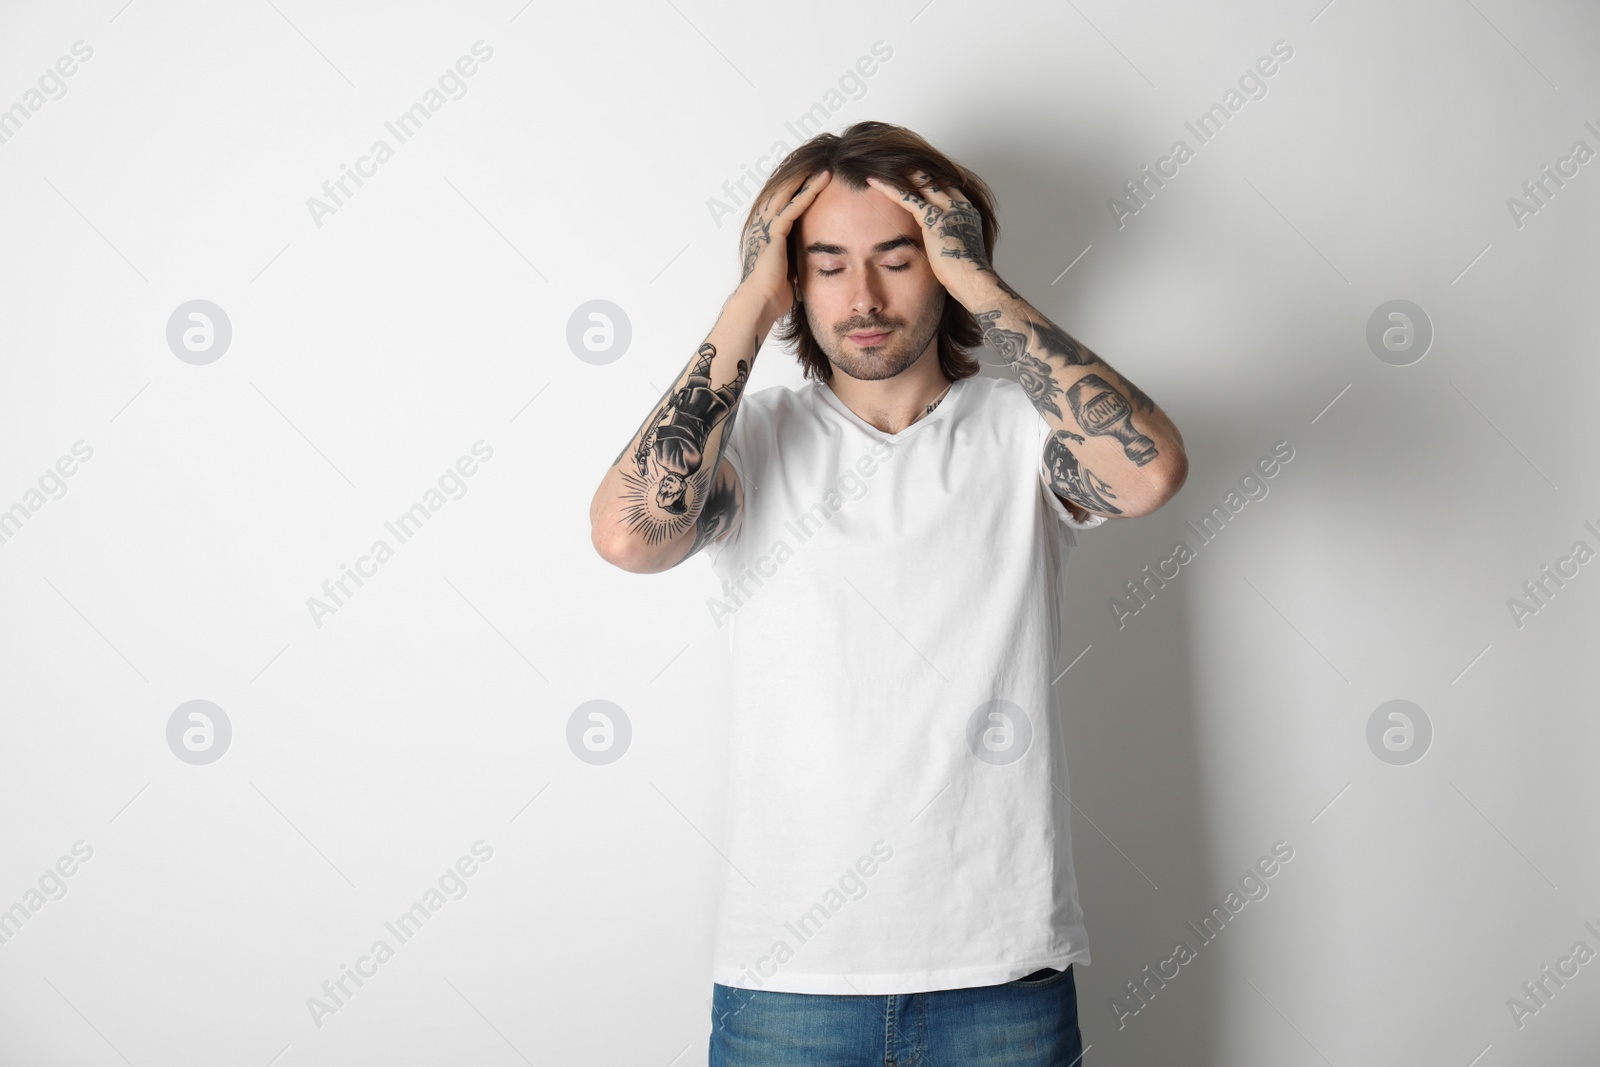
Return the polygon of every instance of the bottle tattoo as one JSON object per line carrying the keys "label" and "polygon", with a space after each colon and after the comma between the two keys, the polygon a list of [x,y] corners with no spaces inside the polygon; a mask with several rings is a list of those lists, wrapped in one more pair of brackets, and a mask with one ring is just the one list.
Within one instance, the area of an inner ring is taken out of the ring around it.
{"label": "bottle tattoo", "polygon": [[1086,374],[1066,390],[1066,399],[1079,423],[1089,435],[1111,434],[1123,444],[1125,455],[1137,465],[1143,466],[1156,457],[1158,449],[1155,443],[1135,429],[1131,422],[1132,411],[1127,400],[1104,379],[1094,374]]}

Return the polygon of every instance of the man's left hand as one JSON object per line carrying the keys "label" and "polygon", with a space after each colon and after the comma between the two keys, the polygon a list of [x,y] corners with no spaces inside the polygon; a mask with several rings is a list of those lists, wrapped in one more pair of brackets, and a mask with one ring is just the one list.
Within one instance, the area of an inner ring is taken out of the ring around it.
{"label": "man's left hand", "polygon": [[957,186],[944,189],[933,186],[927,173],[918,173],[914,188],[910,189],[869,176],[867,182],[885,196],[897,202],[916,219],[923,232],[924,248],[935,276],[948,292],[970,312],[994,302],[1001,293],[1020,298],[1018,294],[999,277],[988,260],[983,237],[981,216]]}

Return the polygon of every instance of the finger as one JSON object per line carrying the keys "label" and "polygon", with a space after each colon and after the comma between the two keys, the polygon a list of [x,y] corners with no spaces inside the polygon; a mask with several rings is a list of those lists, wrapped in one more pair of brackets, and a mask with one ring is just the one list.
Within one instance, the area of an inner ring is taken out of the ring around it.
{"label": "finger", "polygon": [[773,220],[773,232],[786,235],[796,219],[802,215],[831,180],[831,172],[824,170],[811,176],[808,181],[797,190],[787,204]]}
{"label": "finger", "polygon": [[814,173],[807,178],[806,182],[795,191],[784,208],[779,212],[780,216],[797,217],[810,205],[831,180],[831,171],[823,170]]}
{"label": "finger", "polygon": [[932,206],[941,210],[948,205],[948,200],[940,193],[940,188],[926,172],[918,172],[912,179],[909,194],[913,198],[913,203],[920,207]]}
{"label": "finger", "polygon": [[916,176],[918,192],[926,199],[942,208],[947,209],[957,203],[966,201],[965,195],[959,186],[941,186],[926,171],[919,171]]}
{"label": "finger", "polygon": [[920,217],[920,210],[923,205],[916,202],[921,199],[916,194],[900,187],[898,184],[880,179],[869,175],[866,180],[872,187],[913,215]]}
{"label": "finger", "polygon": [[762,203],[759,214],[765,218],[771,219],[782,213],[785,207],[806,187],[815,183],[816,173],[793,175],[773,189],[767,200]]}
{"label": "finger", "polygon": [[931,231],[943,212],[943,208],[933,203],[915,191],[902,190],[897,184],[869,176],[867,180],[874,188],[908,212],[916,219],[924,231]]}
{"label": "finger", "polygon": [[871,185],[885,195],[898,201],[904,197],[906,192],[895,183],[886,181],[870,175],[865,180]]}
{"label": "finger", "polygon": [[797,187],[803,183],[803,176],[795,175],[773,188],[766,198],[761,201],[756,210],[753,220],[764,222],[771,218],[774,213],[774,204],[785,203],[794,193]]}

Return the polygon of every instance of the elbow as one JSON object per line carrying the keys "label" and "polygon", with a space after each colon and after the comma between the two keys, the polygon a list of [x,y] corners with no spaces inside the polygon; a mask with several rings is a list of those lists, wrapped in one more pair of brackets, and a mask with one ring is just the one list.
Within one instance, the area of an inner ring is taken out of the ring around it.
{"label": "elbow", "polygon": [[607,486],[603,483],[592,499],[590,509],[591,543],[596,553],[608,563],[631,573],[648,573],[652,569],[646,560],[641,559],[641,545],[638,539],[627,536],[627,527],[617,516],[613,497],[606,492]]}
{"label": "elbow", "polygon": [[1186,453],[1180,446],[1174,453],[1160,481],[1162,489],[1161,503],[1165,503],[1179,492],[1187,480],[1189,466]]}
{"label": "elbow", "polygon": [[606,532],[603,525],[591,525],[591,541],[598,555],[608,563],[630,573],[641,574],[657,573],[667,568],[658,554],[647,552],[637,539]]}
{"label": "elbow", "polygon": [[621,569],[633,573],[638,573],[632,550],[626,539],[616,537],[607,532],[601,524],[591,524],[591,542],[597,554],[608,563]]}
{"label": "elbow", "polygon": [[1123,517],[1130,518],[1142,517],[1153,513],[1158,510],[1180,491],[1188,476],[1188,463],[1186,454],[1179,448],[1165,458],[1159,467],[1148,472],[1145,490],[1137,501],[1130,501],[1130,506],[1123,508]]}

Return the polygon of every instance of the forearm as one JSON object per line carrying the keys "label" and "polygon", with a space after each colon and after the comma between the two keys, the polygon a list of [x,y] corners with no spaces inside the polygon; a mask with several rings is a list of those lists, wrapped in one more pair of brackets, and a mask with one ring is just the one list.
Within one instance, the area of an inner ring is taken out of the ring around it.
{"label": "forearm", "polygon": [[725,304],[713,328],[644,419],[605,474],[591,504],[592,540],[606,558],[625,562],[629,569],[652,570],[683,555],[683,545],[693,537],[710,493],[759,342],[773,322],[766,308],[743,290],[736,290]]}
{"label": "forearm", "polygon": [[1178,491],[1187,475],[1187,460],[1180,433],[1162,409],[1141,389],[998,280],[988,297],[969,306],[983,331],[985,341],[1017,370],[1022,386],[1052,431],[1044,454],[1056,492],[1089,511],[1129,517],[1151,513]]}

